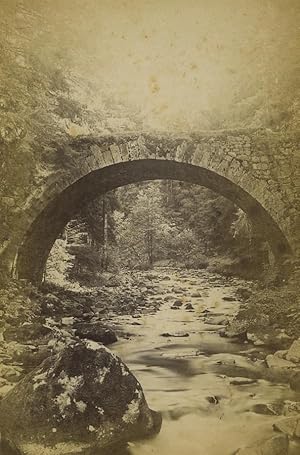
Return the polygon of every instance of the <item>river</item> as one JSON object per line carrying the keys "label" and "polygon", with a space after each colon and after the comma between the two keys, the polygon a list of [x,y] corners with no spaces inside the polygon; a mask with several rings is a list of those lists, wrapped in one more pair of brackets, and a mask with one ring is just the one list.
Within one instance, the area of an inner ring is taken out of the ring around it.
{"label": "river", "polygon": [[[262,378],[261,370],[266,368],[261,361],[252,361],[247,353],[253,346],[247,343],[237,343],[220,336],[218,332],[222,326],[222,319],[229,317],[236,313],[240,304],[235,295],[237,288],[244,285],[243,281],[235,278],[226,278],[203,271],[184,271],[161,268],[156,268],[150,275],[149,300],[159,299],[163,302],[159,310],[150,314],[139,314],[132,316],[119,316],[117,322],[125,330],[134,335],[127,340],[122,339],[112,346],[112,350],[120,356],[141,383],[150,408],[162,412],[163,422],[160,434],[152,439],[130,444],[130,452],[134,455],[231,455],[239,448],[250,445],[273,434],[272,425],[278,417],[272,413],[272,407],[265,413],[266,406],[289,400],[295,400],[295,396],[287,385],[269,381]],[[291,447],[290,455],[299,453],[299,448]],[[179,305],[176,310],[171,308],[177,300]],[[193,309],[186,309],[187,304],[192,304]]]}

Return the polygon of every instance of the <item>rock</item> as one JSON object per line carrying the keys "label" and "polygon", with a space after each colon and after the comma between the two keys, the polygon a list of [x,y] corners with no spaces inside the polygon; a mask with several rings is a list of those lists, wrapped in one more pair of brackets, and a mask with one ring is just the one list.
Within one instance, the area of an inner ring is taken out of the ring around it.
{"label": "rock", "polygon": [[252,348],[250,349],[245,351],[241,351],[244,353],[242,354],[246,354],[248,358],[254,361],[259,360],[265,360],[266,356],[265,352],[261,351],[256,348]]}
{"label": "rock", "polygon": [[287,400],[284,402],[283,409],[283,415],[288,416],[295,416],[300,415],[300,402],[294,402]]}
{"label": "rock", "polygon": [[209,396],[205,398],[207,399],[206,400],[211,404],[215,404],[215,405],[219,404],[219,400],[217,396]]}
{"label": "rock", "polygon": [[273,427],[276,431],[280,431],[282,433],[291,437],[292,437],[296,436],[296,432],[299,427],[300,430],[300,416],[298,415],[299,416],[286,417],[277,421],[273,426]]}
{"label": "rock", "polygon": [[10,382],[17,382],[19,381],[22,374],[23,369],[18,366],[6,365],[2,364],[4,365],[0,365],[0,376]]}
{"label": "rock", "polygon": [[224,316],[211,316],[207,321],[206,319],[206,323],[210,325],[225,325],[229,322],[228,321]]}
{"label": "rock", "polygon": [[0,424],[2,441],[8,441],[19,450],[20,454],[33,455],[39,453],[46,455],[53,454],[53,447],[56,446],[57,454],[65,453],[72,454],[79,453],[82,449],[101,450],[124,444],[129,441],[153,435],[160,430],[161,416],[148,408],[141,386],[123,362],[106,348],[93,341],[84,340],[67,347],[63,352],[45,360],[41,365],[26,376],[0,401]]}
{"label": "rock", "polygon": [[300,371],[298,371],[291,377],[290,382],[290,388],[296,392],[300,392]]}
{"label": "rock", "polygon": [[18,328],[14,327],[8,327],[4,332],[3,336],[5,341],[9,342],[10,341],[17,341],[22,343],[38,339],[43,337],[50,333],[51,333],[51,329],[41,323],[25,323]]}
{"label": "rock", "polygon": [[173,292],[176,294],[180,294],[185,291],[184,290],[183,288],[174,286],[172,289],[172,293]]}
{"label": "rock", "polygon": [[107,308],[103,307],[104,308],[97,308],[97,311],[95,312],[95,316],[99,316],[99,315],[107,313],[108,309],[107,311]]}
{"label": "rock", "polygon": [[235,379],[230,380],[230,384],[233,385],[250,385],[256,383],[257,381],[256,379],[252,379],[240,377],[233,378]]}
{"label": "rock", "polygon": [[283,435],[277,435],[261,444],[260,447],[261,455],[288,455],[289,443],[288,438]]}
{"label": "rock", "polygon": [[286,355],[286,359],[290,361],[295,363],[299,363],[300,361],[300,339],[294,341],[290,348],[289,348],[287,353]]}
{"label": "rock", "polygon": [[255,346],[265,346],[266,343],[264,343],[266,342],[260,339],[255,340],[253,343]]}
{"label": "rock", "polygon": [[185,309],[188,310],[194,310],[194,308],[192,304],[190,303],[189,303],[185,305]]}
{"label": "rock", "polygon": [[258,330],[258,333],[252,333],[248,332],[248,340],[252,342],[257,346],[267,346],[274,350],[283,350],[288,348],[291,344],[291,338],[281,329],[277,328],[273,326],[268,328],[268,322],[266,322],[266,328]]}
{"label": "rock", "polygon": [[222,337],[231,338],[237,339],[237,340],[242,342],[247,341],[247,332],[243,329],[241,327],[241,329],[229,327],[230,328],[222,329],[219,331],[219,335]]}
{"label": "rock", "polygon": [[286,369],[291,369],[296,368],[296,365],[294,363],[279,357],[271,354],[266,357],[266,363],[269,368]]}
{"label": "rock", "polygon": [[173,304],[172,307],[181,307],[183,304],[184,303],[180,300],[176,300]]}
{"label": "rock", "polygon": [[8,382],[5,378],[1,377],[0,378],[0,388],[8,384]]}
{"label": "rock", "polygon": [[284,435],[275,435],[270,439],[260,442],[251,447],[240,449],[234,455],[288,455],[289,442],[287,437]]}
{"label": "rock", "polygon": [[75,320],[75,318],[73,317],[63,317],[61,320],[62,325],[71,326],[74,324]]}
{"label": "rock", "polygon": [[10,356],[12,360],[16,362],[21,363],[24,368],[30,368],[35,367],[41,363],[46,358],[51,354],[50,350],[45,346],[41,345],[40,347],[33,346],[29,344],[25,345],[14,342],[7,343],[7,352]]}
{"label": "rock", "polygon": [[75,325],[75,335],[82,339],[89,339],[94,341],[103,343],[104,345],[108,345],[113,343],[117,341],[117,337],[114,331],[108,326],[104,325],[100,322],[89,323],[84,321],[83,323],[79,323]]}
{"label": "rock", "polygon": [[45,359],[51,355],[51,353],[47,346],[40,346],[36,351],[26,352],[25,352],[16,359],[20,362],[21,362],[25,370],[30,370],[41,364]]}
{"label": "rock", "polygon": [[231,358],[227,358],[220,360],[216,361],[216,364],[221,365],[225,365],[229,366],[229,365],[231,366],[236,364],[236,360]]}
{"label": "rock", "polygon": [[282,359],[286,359],[286,355],[288,351],[286,350],[278,350],[280,351],[276,351],[274,354],[274,356],[278,357]]}
{"label": "rock", "polygon": [[221,298],[225,301],[231,302],[236,301],[236,298],[234,297],[229,296],[225,296]]}
{"label": "rock", "polygon": [[166,337],[189,337],[189,334],[187,333],[171,333],[165,332],[167,333],[163,333],[159,336]]}
{"label": "rock", "polygon": [[263,346],[265,345],[265,341],[259,338],[256,334],[247,332],[247,339],[252,342],[255,346]]}
{"label": "rock", "polygon": [[96,315],[92,312],[86,312],[82,314],[81,319],[85,321],[91,321],[91,319]]}
{"label": "rock", "polygon": [[278,415],[276,411],[273,407],[273,406],[269,404],[259,403],[257,404],[256,404],[252,407],[252,411],[255,413],[265,415]]}
{"label": "rock", "polygon": [[277,350],[280,346],[280,348],[287,349],[290,344],[292,340],[292,338],[286,333],[284,329],[277,329],[275,336],[275,342],[274,344],[278,346]]}
{"label": "rock", "polygon": [[195,298],[199,298],[203,296],[202,295],[200,292],[195,292],[191,294],[191,297]]}

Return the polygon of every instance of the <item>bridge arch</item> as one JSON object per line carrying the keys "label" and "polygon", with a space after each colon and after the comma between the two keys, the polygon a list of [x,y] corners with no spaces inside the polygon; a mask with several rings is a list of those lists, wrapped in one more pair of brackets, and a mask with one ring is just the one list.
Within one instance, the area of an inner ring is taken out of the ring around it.
{"label": "bridge arch", "polygon": [[268,242],[277,262],[291,252],[289,242],[276,221],[272,215],[256,197],[236,182],[216,171],[202,165],[191,162],[185,162],[169,157],[130,156],[129,159],[111,162],[107,161],[101,165],[93,160],[93,166],[84,171],[82,167],[73,176],[61,181],[62,188],[57,188],[57,181],[50,186],[43,201],[43,206],[33,218],[24,235],[16,257],[15,268],[17,276],[37,283],[41,281],[47,259],[53,244],[69,220],[80,211],[83,206],[100,195],[121,186],[146,180],[167,179],[177,180],[202,185],[229,199],[244,211],[249,217],[257,231]]}

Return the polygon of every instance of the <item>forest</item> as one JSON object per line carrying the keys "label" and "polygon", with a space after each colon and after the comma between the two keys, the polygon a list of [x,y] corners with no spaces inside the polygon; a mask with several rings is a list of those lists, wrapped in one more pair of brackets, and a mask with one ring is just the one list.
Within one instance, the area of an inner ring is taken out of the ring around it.
{"label": "forest", "polygon": [[231,275],[234,274],[250,278],[260,277],[269,262],[269,253],[266,241],[259,238],[245,213],[228,200],[206,188],[178,181],[167,180],[165,181],[143,182],[126,186],[110,192],[92,202],[74,219],[70,221],[54,246],[47,263],[45,278],[53,276],[50,270],[62,270],[65,276],[82,284],[95,284],[103,272],[107,271],[111,272],[124,269],[131,270],[150,270],[156,265],[170,265],[195,269],[206,269]]}

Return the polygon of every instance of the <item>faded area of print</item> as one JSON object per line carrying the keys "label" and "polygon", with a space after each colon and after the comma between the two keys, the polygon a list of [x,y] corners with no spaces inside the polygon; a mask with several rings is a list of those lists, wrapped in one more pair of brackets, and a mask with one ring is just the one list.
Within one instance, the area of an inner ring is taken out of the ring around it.
{"label": "faded area of print", "polygon": [[300,271],[299,205],[300,169],[299,134],[299,33],[300,6],[298,1],[191,0],[103,1],[91,0],[0,0],[0,455],[182,455],[296,455],[300,453],[300,317],[299,285]]}

